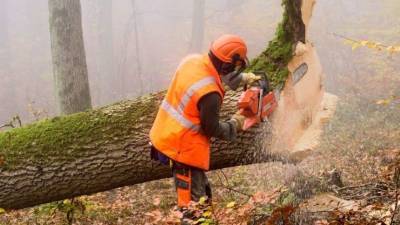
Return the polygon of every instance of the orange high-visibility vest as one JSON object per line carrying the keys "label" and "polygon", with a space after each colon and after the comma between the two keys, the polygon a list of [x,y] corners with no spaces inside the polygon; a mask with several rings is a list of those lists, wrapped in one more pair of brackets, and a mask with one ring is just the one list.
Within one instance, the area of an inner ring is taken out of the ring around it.
{"label": "orange high-visibility vest", "polygon": [[209,55],[190,55],[183,60],[179,66],[170,85],[166,95],[162,102],[150,133],[150,139],[155,148],[173,160],[184,164],[206,170],[209,170],[210,158],[210,141],[208,137],[202,133],[200,121],[200,114],[197,105],[198,101],[205,95],[212,92],[218,92],[223,100],[224,94],[224,90],[219,76],[208,56]]}

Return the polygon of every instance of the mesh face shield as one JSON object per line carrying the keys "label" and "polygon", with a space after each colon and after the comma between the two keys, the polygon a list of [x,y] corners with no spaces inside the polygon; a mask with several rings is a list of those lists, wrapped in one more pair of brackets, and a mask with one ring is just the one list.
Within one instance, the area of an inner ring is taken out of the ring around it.
{"label": "mesh face shield", "polygon": [[225,85],[226,84],[231,90],[236,90],[239,86],[241,82],[242,78],[241,73],[246,69],[249,64],[248,60],[246,57],[245,59],[241,58],[238,54],[235,54],[232,58],[232,63],[225,63],[222,65],[221,72],[221,79]]}

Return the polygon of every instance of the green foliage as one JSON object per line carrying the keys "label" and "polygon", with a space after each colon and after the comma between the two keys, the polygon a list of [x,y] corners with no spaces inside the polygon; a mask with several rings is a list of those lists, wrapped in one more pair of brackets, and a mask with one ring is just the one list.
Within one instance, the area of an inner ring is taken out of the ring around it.
{"label": "green foliage", "polygon": [[82,215],[85,211],[85,207],[84,203],[80,200],[74,199],[68,199],[66,200],[53,202],[41,205],[39,207],[35,207],[33,213],[34,214],[36,218],[40,218],[53,217],[56,212],[60,213],[64,216],[67,223],[68,224],[72,224],[75,218],[74,215],[78,213]]}
{"label": "green foliage", "polygon": [[284,192],[279,198],[278,201],[277,201],[280,206],[292,205],[299,201],[294,193],[290,191],[286,191],[288,192]]}
{"label": "green foliage", "polygon": [[283,19],[279,24],[276,30],[274,39],[269,42],[267,49],[263,52],[256,58],[251,61],[248,71],[261,71],[267,73],[271,82],[271,84],[274,88],[278,88],[283,86],[289,74],[287,67],[288,63],[292,59],[293,55],[293,49],[296,41],[293,34],[294,30],[291,20],[297,20],[302,18],[295,18],[296,16],[294,3],[287,0],[283,0],[282,5],[284,8]]}

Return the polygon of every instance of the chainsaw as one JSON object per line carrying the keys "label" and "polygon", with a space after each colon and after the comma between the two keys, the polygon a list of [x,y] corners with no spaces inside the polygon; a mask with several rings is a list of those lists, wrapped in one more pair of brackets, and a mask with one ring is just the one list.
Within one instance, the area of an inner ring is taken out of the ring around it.
{"label": "chainsaw", "polygon": [[245,85],[244,90],[239,99],[238,103],[239,113],[246,117],[242,130],[246,130],[258,123],[263,122],[266,118],[270,116],[277,106],[277,101],[274,92],[270,90],[270,86],[269,81],[265,73],[254,73],[261,76],[263,78],[259,80],[251,85],[252,86]]}

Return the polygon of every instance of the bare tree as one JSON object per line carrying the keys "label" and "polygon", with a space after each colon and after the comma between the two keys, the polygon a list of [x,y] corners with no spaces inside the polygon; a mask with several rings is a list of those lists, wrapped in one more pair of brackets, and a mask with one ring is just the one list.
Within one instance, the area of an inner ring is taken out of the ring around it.
{"label": "bare tree", "polygon": [[144,92],[144,82],[142,76],[143,75],[141,59],[140,54],[141,54],[140,47],[140,42],[138,30],[140,30],[138,28],[137,11],[136,0],[131,0],[132,6],[132,11],[133,27],[134,31],[135,47],[135,55],[136,69],[137,67],[136,73],[138,77],[138,79],[140,83],[140,92],[138,93],[143,94]]}
{"label": "bare tree", "polygon": [[140,45],[140,37],[138,31],[139,30],[138,26],[137,9],[137,5],[135,0],[131,0],[132,13],[127,22],[124,33],[123,40],[121,47],[122,47],[120,57],[118,64],[118,73],[117,73],[120,78],[120,85],[119,85],[121,89],[122,97],[127,93],[126,86],[127,80],[126,74],[129,72],[126,70],[129,57],[128,58],[129,47],[130,45],[132,32],[133,32],[134,38],[135,57],[134,64],[135,70],[134,74],[137,78],[138,83],[134,86],[139,88],[139,94],[144,92],[144,82],[142,76],[143,71],[142,68],[141,56]]}
{"label": "bare tree", "polygon": [[192,28],[192,33],[189,50],[192,53],[196,53],[201,52],[203,46],[204,32],[204,23],[205,1],[203,0],[193,0],[193,7]]}
{"label": "bare tree", "polygon": [[96,76],[98,76],[100,81],[99,93],[100,103],[104,103],[108,104],[116,100],[117,91],[118,77],[113,75],[113,60],[114,56],[113,49],[113,25],[112,0],[95,0],[98,7],[97,21],[98,43],[96,51],[97,51],[96,57],[98,57],[97,64],[97,71]]}
{"label": "bare tree", "polygon": [[8,60],[8,53],[9,55],[8,47],[9,43],[8,42],[8,17],[7,12],[8,0],[4,0],[0,2],[0,58],[1,56],[0,65],[2,69],[3,67],[7,65],[6,61]]}
{"label": "bare tree", "polygon": [[51,47],[56,95],[60,113],[67,114],[86,110],[91,108],[91,101],[85,52],[83,38],[81,15],[81,6],[79,0],[48,0],[49,10],[49,18]]}
{"label": "bare tree", "polygon": [[[10,57],[11,57],[9,45],[10,45],[8,30],[8,12],[7,14],[8,6],[8,0],[0,1],[0,76],[3,81],[3,87],[0,86],[0,101],[2,106],[0,108],[0,118],[8,118],[12,116],[12,112],[17,112],[18,108],[16,99],[15,84],[15,80],[11,73],[10,62]],[[0,121],[1,123],[6,121]]]}
{"label": "bare tree", "polygon": [[[131,75],[131,74],[135,76],[137,81],[138,81],[135,85],[135,87],[139,87],[138,93],[140,94],[144,92],[144,87],[142,64],[141,60],[140,41],[137,13],[137,6],[135,0],[131,0],[132,13],[128,20],[128,23],[126,24],[122,43],[121,44],[121,52],[120,57],[118,63],[118,73],[117,73],[120,78],[120,84],[119,86],[121,90],[121,97],[125,97],[127,90],[126,84],[128,79],[127,74]],[[134,41],[135,55],[134,64],[133,66],[137,69],[132,73],[126,70],[127,66],[129,57],[128,56],[129,49],[131,41],[132,31],[134,36]]]}

